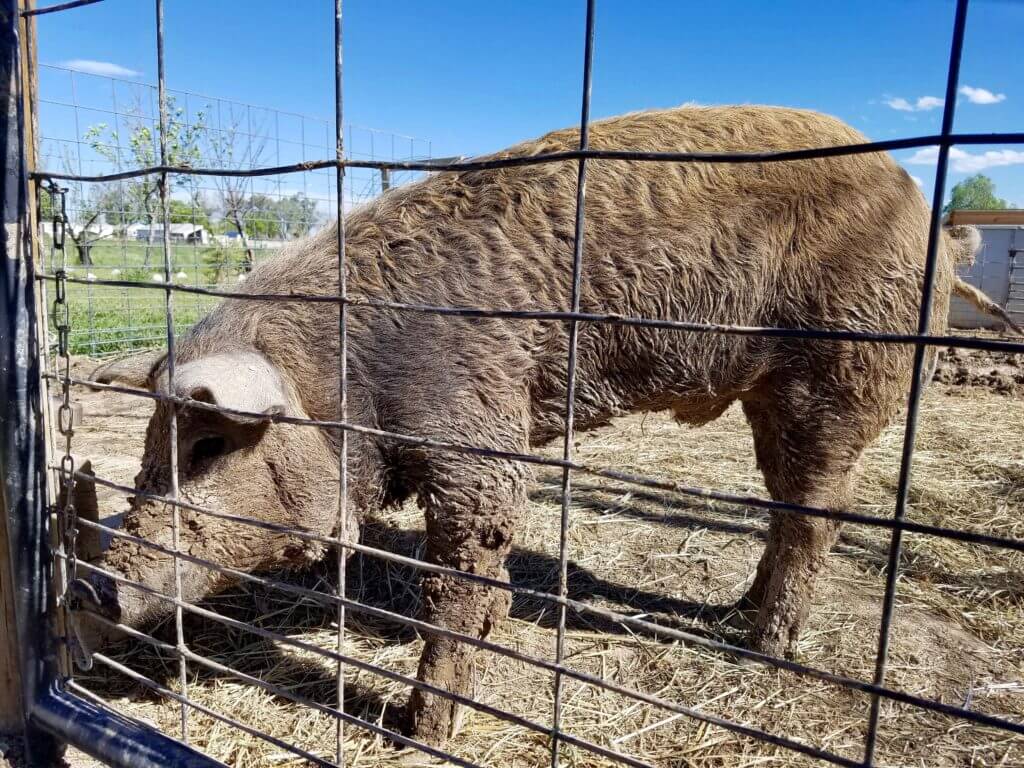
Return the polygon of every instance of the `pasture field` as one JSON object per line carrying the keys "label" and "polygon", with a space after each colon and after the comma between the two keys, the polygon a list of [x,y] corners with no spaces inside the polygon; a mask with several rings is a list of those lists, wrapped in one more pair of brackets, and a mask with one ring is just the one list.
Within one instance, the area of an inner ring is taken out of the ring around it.
{"label": "pasture field", "polygon": [[[95,357],[111,356],[160,344],[166,338],[165,291],[147,287],[122,287],[77,283],[69,283],[67,292],[71,317],[70,347],[73,354],[83,354]],[[71,278],[140,282],[164,282],[164,268],[162,248],[159,242],[149,249],[145,243],[101,240],[90,249],[92,265],[82,265],[74,248],[68,243],[68,271]],[[200,287],[237,286],[244,273],[243,266],[245,255],[240,246],[173,244],[170,250],[175,283]],[[179,293],[174,296],[175,328],[180,332],[192,325],[216,304],[217,298]],[[53,334],[53,283],[49,280],[46,285],[50,328]],[[257,262],[275,251],[256,248],[253,260]],[[51,261],[47,245],[43,245],[48,273],[58,266]]]}
{"label": "pasture field", "polygon": [[[716,638],[739,640],[719,619],[748,583],[761,551],[766,517],[758,510],[659,494],[581,476],[576,479],[570,531],[570,597]],[[897,690],[1024,721],[1024,554],[907,534],[886,682]],[[869,696],[692,646],[643,635],[615,623],[569,613],[567,665],[694,708],[861,760],[870,704]],[[1019,359],[960,353],[944,365],[923,400],[909,518],[918,521],[1024,538],[1024,369]],[[814,760],[568,679],[565,690],[564,725],[569,732],[660,766],[707,768],[813,765]],[[722,418],[698,430],[685,429],[663,414],[631,417],[579,438],[578,456],[583,462],[740,494],[765,494],[741,410],[734,406]],[[869,682],[874,672],[889,535],[884,529],[847,524],[829,560],[811,618],[795,652],[797,661]],[[884,766],[1024,766],[1024,738],[891,702],[882,703],[877,758]],[[195,651],[303,697],[336,705],[333,661],[192,616],[186,620],[187,641]],[[335,727],[331,717],[190,664],[190,698],[331,760]],[[105,478],[132,485],[151,403],[103,392],[75,391],[85,413],[74,447]],[[545,591],[557,591],[560,475],[549,469],[538,470],[510,564],[513,582]],[[214,610],[325,648],[335,647],[334,614],[269,588],[244,588],[208,601]],[[477,698],[548,726],[552,711],[552,674],[498,655],[482,652],[477,663]],[[527,768],[548,762],[546,737],[478,712],[468,712],[451,748],[460,756],[483,765]],[[349,611],[348,652],[363,660],[414,676],[421,643],[413,631]],[[192,743],[239,768],[302,765],[302,760],[193,711],[189,716]],[[418,599],[414,572],[367,557],[352,557],[348,581],[349,597],[406,614],[415,614]],[[900,420],[867,452],[854,512],[892,515],[902,437]],[[137,684],[98,667],[78,679],[124,711],[176,735],[180,710]],[[516,597],[509,620],[491,638],[506,647],[551,658],[558,616],[548,603]],[[345,710],[362,718],[393,727],[409,690],[378,676],[349,670]],[[366,542],[405,554],[419,554],[424,521],[412,503],[367,524]],[[347,725],[348,766],[427,765],[432,761]],[[145,647],[127,646],[114,653],[121,662],[177,690],[177,664]],[[314,589],[333,590],[332,564],[284,577]],[[606,766],[608,761],[566,746],[564,766]],[[119,512],[125,499],[100,488],[102,513]],[[75,370],[84,375],[95,361],[78,359]]]}

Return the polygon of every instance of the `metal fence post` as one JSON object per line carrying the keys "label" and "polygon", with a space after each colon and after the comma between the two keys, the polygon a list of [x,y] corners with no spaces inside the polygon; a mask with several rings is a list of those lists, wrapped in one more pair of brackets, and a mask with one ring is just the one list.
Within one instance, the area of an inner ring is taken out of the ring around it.
{"label": "metal fence post", "polygon": [[64,748],[55,738],[34,728],[30,715],[35,701],[57,680],[58,668],[52,625],[54,607],[50,598],[51,561],[48,549],[43,430],[40,411],[39,348],[35,322],[35,292],[32,278],[27,157],[24,150],[31,142],[23,95],[21,8],[28,4],[23,0],[0,0],[0,156],[5,167],[0,195],[4,215],[3,257],[0,261],[0,404],[0,491],[4,547],[0,560],[5,560],[0,589],[4,595],[6,630],[1,640],[5,646],[0,663],[18,665],[2,670],[4,683],[11,683],[0,695],[7,698],[2,709],[9,717],[17,700],[20,704],[27,758],[30,765],[52,765]]}
{"label": "metal fence post", "polygon": [[0,725],[24,736],[25,764],[30,768],[48,768],[59,763],[67,741],[111,765],[155,768],[170,765],[210,768],[223,765],[145,726],[71,694],[62,685],[57,651],[60,640],[52,586],[53,562],[49,544],[49,516],[47,511],[45,445],[41,407],[40,346],[31,240],[29,179],[32,126],[23,73],[32,52],[22,49],[21,9],[31,7],[31,0],[0,0],[0,160],[3,164],[0,204],[4,218],[0,263],[0,514],[0,605],[3,625],[0,637]]}

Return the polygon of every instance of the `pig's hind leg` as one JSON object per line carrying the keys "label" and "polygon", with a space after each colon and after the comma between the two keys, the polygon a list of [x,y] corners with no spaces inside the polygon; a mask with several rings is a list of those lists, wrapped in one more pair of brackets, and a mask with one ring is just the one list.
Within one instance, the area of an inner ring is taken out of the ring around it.
{"label": "pig's hind leg", "polygon": [[[744,401],[744,411],[753,429],[758,464],[773,500],[833,511],[847,511],[850,506],[858,461],[863,449],[876,437],[888,415],[875,398],[861,398],[840,387],[830,387],[821,381],[808,382],[779,379],[767,393]],[[777,511],[773,512],[765,549],[752,584],[737,606],[741,618],[750,623],[750,647],[760,652],[777,656],[792,652],[811,607],[815,584],[841,528],[837,520],[791,512]]]}

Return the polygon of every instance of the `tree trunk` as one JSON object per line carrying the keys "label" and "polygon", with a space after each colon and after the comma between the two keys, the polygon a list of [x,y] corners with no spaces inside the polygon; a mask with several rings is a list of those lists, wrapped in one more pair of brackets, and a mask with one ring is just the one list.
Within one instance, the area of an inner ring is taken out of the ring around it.
{"label": "tree trunk", "polygon": [[92,242],[83,243],[77,242],[75,244],[79,257],[80,265],[88,267],[93,265],[91,254]]}
{"label": "tree trunk", "polygon": [[155,216],[151,211],[147,211],[147,242],[144,257],[144,267],[148,267],[149,265],[151,253],[154,241],[153,224],[154,226]]}
{"label": "tree trunk", "polygon": [[92,266],[91,251],[91,247],[92,243],[87,241],[83,242],[80,238],[73,233],[70,227],[66,230],[66,235],[74,247],[77,254],[80,265],[87,267]]}
{"label": "tree trunk", "polygon": [[247,237],[239,216],[237,214],[232,217],[241,240],[244,252],[243,262],[241,266],[243,272],[248,273],[252,271],[254,264],[254,254]]}

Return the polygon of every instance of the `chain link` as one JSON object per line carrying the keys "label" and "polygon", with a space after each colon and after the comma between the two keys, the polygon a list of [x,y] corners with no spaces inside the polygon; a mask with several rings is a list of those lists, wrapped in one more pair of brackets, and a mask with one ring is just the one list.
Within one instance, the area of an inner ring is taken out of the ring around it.
{"label": "chain link", "polygon": [[72,607],[74,600],[70,587],[75,578],[77,567],[77,547],[78,523],[73,491],[75,470],[75,461],[71,451],[74,428],[74,414],[71,402],[71,366],[69,339],[71,325],[70,306],[67,299],[67,254],[65,236],[67,222],[66,189],[59,186],[51,179],[42,183],[53,208],[50,255],[51,265],[60,260],[55,275],[54,324],[57,336],[57,365],[63,368],[60,376],[61,400],[57,413],[57,427],[64,440],[64,453],[60,460],[60,476],[64,491],[63,507],[58,510],[58,524],[65,551],[63,591],[59,601],[66,607]]}

